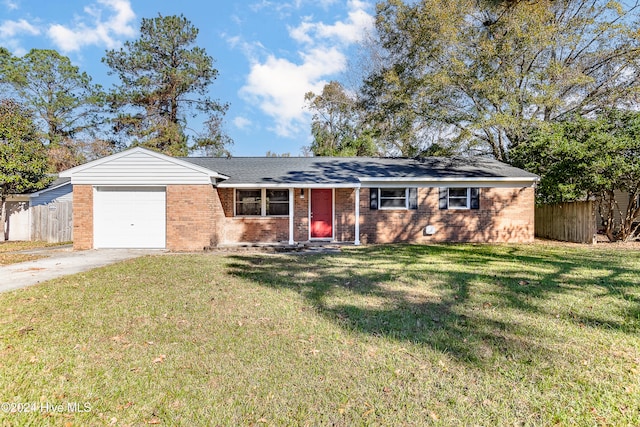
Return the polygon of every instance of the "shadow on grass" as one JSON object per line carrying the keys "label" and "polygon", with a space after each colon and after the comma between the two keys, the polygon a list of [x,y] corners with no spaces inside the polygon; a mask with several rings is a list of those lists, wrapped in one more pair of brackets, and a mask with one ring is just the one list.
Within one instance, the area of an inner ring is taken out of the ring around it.
{"label": "shadow on grass", "polygon": [[[318,313],[348,329],[401,341],[424,344],[462,360],[476,364],[499,357],[524,361],[534,355],[543,357],[561,338],[554,335],[554,329],[560,321],[633,333],[640,324],[640,299],[635,292],[639,283],[637,273],[622,263],[615,262],[615,257],[581,251],[550,250],[534,246],[467,245],[388,245],[354,249],[338,254],[325,254],[282,256],[236,255],[228,266],[229,274],[251,280],[262,286],[292,290],[303,296]],[[544,302],[561,295],[577,292],[597,293],[598,297],[607,296],[623,301],[627,307],[622,314],[612,312],[610,307],[597,307],[597,315],[573,313],[570,303],[562,302],[555,310],[547,311]]]}

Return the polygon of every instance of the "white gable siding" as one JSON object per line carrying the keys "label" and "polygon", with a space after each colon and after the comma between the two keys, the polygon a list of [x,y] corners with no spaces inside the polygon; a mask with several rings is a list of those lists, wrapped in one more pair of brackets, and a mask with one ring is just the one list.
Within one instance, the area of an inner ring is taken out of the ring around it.
{"label": "white gable siding", "polygon": [[177,184],[211,184],[210,176],[201,171],[183,164],[179,161],[175,162],[157,157],[140,151],[134,151],[128,154],[103,162],[76,172],[72,174],[72,184],[103,185],[142,185],[147,186]]}

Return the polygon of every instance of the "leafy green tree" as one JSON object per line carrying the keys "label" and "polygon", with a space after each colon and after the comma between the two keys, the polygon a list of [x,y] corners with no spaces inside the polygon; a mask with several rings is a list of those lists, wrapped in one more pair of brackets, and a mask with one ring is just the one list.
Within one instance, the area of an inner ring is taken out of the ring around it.
{"label": "leafy green tree", "polygon": [[[107,51],[103,60],[111,69],[110,73],[119,76],[120,84],[108,97],[112,110],[116,113],[114,128],[138,144],[175,156],[186,156],[191,148],[200,149],[212,146],[216,153],[223,153],[231,141],[221,129],[221,118],[229,107],[208,97],[208,89],[219,73],[213,66],[213,59],[202,48],[195,46],[198,30],[183,16],[159,16],[152,19],[142,19],[139,39],[125,43],[123,48]],[[204,116],[205,128],[201,133],[189,134],[187,120]]]}
{"label": "leafy green tree", "polygon": [[195,138],[195,144],[192,150],[202,150],[206,156],[215,157],[232,157],[228,147],[233,144],[232,139],[224,132],[223,125],[223,116],[214,114],[207,119],[204,124],[205,131]]}
{"label": "leafy green tree", "polygon": [[401,147],[418,144],[428,132],[441,132],[442,136],[470,152],[490,153],[497,159],[508,160],[509,148],[526,141],[531,129],[541,122],[562,121],[575,115],[584,116],[609,106],[635,105],[640,85],[640,22],[637,18],[640,4],[605,0],[540,1],[424,0],[417,1],[387,0],[378,4],[376,27],[382,53],[380,62],[365,80],[363,90],[364,106],[371,121],[387,129],[381,136]]}
{"label": "leafy green tree", "polygon": [[313,113],[311,127],[312,134],[314,139],[310,148],[314,155],[319,156],[371,156],[376,155],[378,151],[371,136],[371,131],[364,126],[356,100],[351,97],[340,83],[333,81],[324,86],[322,93],[318,95],[310,92],[305,95],[307,106]]}
{"label": "leafy green tree", "polygon": [[[512,164],[541,175],[541,180],[537,189],[537,198],[539,203],[554,203],[581,200],[592,197],[597,199],[602,216],[605,220],[605,232],[610,240],[622,239],[626,240],[633,237],[638,227],[634,225],[640,216],[640,207],[636,202],[640,196],[640,113],[630,111],[606,110],[594,119],[580,118],[549,124],[533,131],[530,140],[527,144],[520,144],[511,151]],[[623,212],[614,197],[616,189],[628,195],[628,206]],[[618,224],[616,218],[621,218]]]}
{"label": "leafy green tree", "polygon": [[3,226],[4,240],[8,239],[6,223],[8,217],[6,213],[6,200],[9,195],[35,191],[45,187],[49,181],[47,174],[47,153],[44,146],[37,136],[37,130],[34,124],[31,112],[12,100],[0,100],[0,222]]}
{"label": "leafy green tree", "polygon": [[0,84],[6,84],[7,80],[5,74],[7,66],[8,66],[13,58],[13,56],[10,51],[0,45]]}
{"label": "leafy green tree", "polygon": [[50,165],[56,172],[79,164],[86,160],[85,145],[96,138],[103,112],[104,96],[100,86],[92,84],[90,76],[71,63],[70,59],[54,50],[34,49],[22,57],[12,57],[3,61],[3,71],[4,81],[12,87],[14,96],[36,113],[35,120],[40,130],[39,134],[50,150]]}

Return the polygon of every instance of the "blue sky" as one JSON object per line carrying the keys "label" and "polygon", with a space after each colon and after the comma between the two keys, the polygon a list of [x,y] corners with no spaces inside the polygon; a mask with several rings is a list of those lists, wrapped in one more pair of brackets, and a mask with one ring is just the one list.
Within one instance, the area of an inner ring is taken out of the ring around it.
{"label": "blue sky", "polygon": [[141,18],[151,18],[159,15],[184,14],[200,31],[197,44],[216,60],[215,66],[219,71],[219,77],[211,88],[211,97],[232,104],[226,116],[226,130],[236,143],[230,148],[233,156],[262,156],[268,151],[301,155],[302,147],[310,144],[309,122],[310,114],[304,108],[304,94],[309,91],[319,93],[327,81],[343,79],[350,60],[357,54],[357,44],[372,27],[375,5],[373,0],[286,0],[282,1],[254,0],[239,1],[147,0],[67,0],[63,2],[48,0],[0,0],[0,45],[21,56],[33,48],[58,50],[91,76],[94,82],[109,88],[114,81],[107,73],[108,69],[101,61],[105,50],[119,47],[123,42],[137,38]]}

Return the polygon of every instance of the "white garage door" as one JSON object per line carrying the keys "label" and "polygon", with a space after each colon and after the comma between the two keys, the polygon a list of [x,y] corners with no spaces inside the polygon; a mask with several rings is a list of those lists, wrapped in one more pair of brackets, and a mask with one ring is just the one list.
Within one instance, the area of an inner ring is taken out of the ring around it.
{"label": "white garage door", "polygon": [[166,234],[166,197],[165,188],[161,187],[97,187],[94,196],[94,248],[165,248]]}

